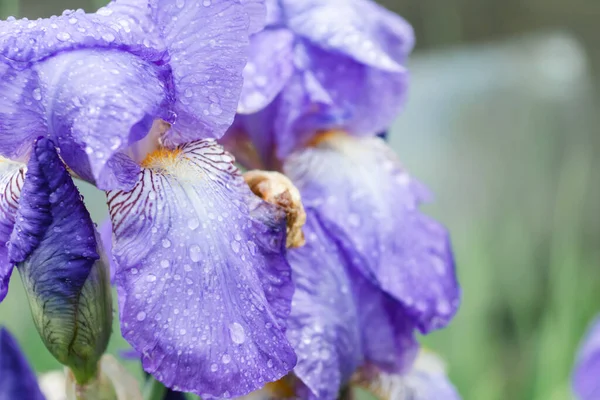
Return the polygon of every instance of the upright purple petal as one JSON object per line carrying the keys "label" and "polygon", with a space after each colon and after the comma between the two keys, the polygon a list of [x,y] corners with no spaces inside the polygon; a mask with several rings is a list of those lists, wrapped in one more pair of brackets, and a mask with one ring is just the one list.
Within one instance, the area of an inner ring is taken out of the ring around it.
{"label": "upright purple petal", "polygon": [[45,400],[45,399],[39,388],[34,372],[26,360],[14,337],[3,327],[0,327],[0,399],[6,400],[13,399],[40,400]]}
{"label": "upright purple petal", "polygon": [[154,67],[129,53],[112,51],[81,50],[61,54],[49,59],[38,66],[41,85],[41,97],[49,122],[50,135],[61,149],[61,156],[69,166],[84,178],[95,182],[100,189],[129,188],[137,181],[137,168],[131,168],[128,175],[116,174],[112,167],[117,153],[143,137],[149,132],[154,119],[159,113],[161,103],[165,97],[165,88]]}
{"label": "upright purple petal", "polygon": [[250,21],[249,24],[249,33],[252,34],[260,31],[264,28],[266,21],[266,9],[265,0],[240,0],[245,9]]}
{"label": "upright purple petal", "polygon": [[270,104],[281,91],[294,72],[293,53],[294,36],[292,32],[286,29],[270,29],[259,33],[253,36],[250,46],[250,60],[244,70],[244,85],[238,108],[238,112],[245,114],[258,112]]}
{"label": "upright purple petal", "polygon": [[200,394],[203,398],[238,396],[246,394],[287,374],[296,363],[295,355],[285,336],[285,321],[289,313],[293,290],[290,267],[285,258],[285,214],[253,195],[233,165],[233,159],[211,140],[189,143],[174,150],[160,150],[147,159],[139,181],[131,192],[109,192],[108,201],[114,232],[113,254],[118,266],[116,281],[119,294],[123,335],[142,356],[145,370],[174,390]]}
{"label": "upright purple petal", "polygon": [[339,52],[351,56],[357,61],[366,65],[383,70],[394,72],[403,71],[402,63],[412,48],[414,41],[414,34],[411,27],[400,17],[368,0],[309,0],[303,1],[281,0],[287,17],[287,25],[298,35],[308,39],[325,50],[333,52]]}
{"label": "upright purple petal", "polygon": [[577,396],[578,400],[597,400],[600,396],[600,319],[596,319],[591,326],[579,352],[574,373],[572,382],[574,391]]}
{"label": "upright purple petal", "polygon": [[44,109],[40,101],[41,95],[37,74],[33,71],[18,71],[0,62],[0,154],[6,157],[16,159],[25,156],[31,148],[31,144],[36,137],[46,135],[48,131],[44,115]]}
{"label": "upright purple petal", "polygon": [[249,19],[244,7],[239,2],[228,0],[185,1],[153,0],[155,18],[165,40],[170,58],[168,62],[172,75],[174,103],[172,107],[174,114],[172,129],[167,133],[165,140],[170,144],[179,144],[204,138],[218,138],[222,136],[233,121],[243,81],[242,72],[247,60]]}
{"label": "upright purple petal", "polygon": [[[347,264],[342,253],[322,229],[315,215],[309,215],[304,229],[306,240],[306,246],[289,251],[288,258],[292,266],[296,289],[293,299],[288,331],[288,336],[298,356],[298,363],[294,371],[295,375],[313,392],[311,398],[325,400],[336,400],[341,386],[347,383],[363,360],[361,328],[353,290],[353,283],[348,275]],[[357,299],[356,301],[369,301],[369,299]]]}
{"label": "upright purple petal", "polygon": [[47,139],[39,139],[33,147],[19,202],[15,225],[11,235],[8,250],[10,262],[16,264],[28,296],[33,318],[37,328],[48,349],[60,362],[71,367],[78,379],[88,379],[94,376],[99,358],[106,348],[110,332],[112,313],[108,279],[98,253],[95,228],[78,192],[56,151],[52,142]]}
{"label": "upright purple petal", "polygon": [[0,159],[0,302],[2,302],[6,295],[8,290],[8,286],[14,265],[9,261],[7,245],[14,226],[21,189],[22,188],[26,169],[24,164],[14,162],[4,159]]}
{"label": "upright purple petal", "polygon": [[82,11],[65,11],[61,16],[35,20],[27,19],[0,21],[0,53],[4,61],[9,63],[19,70],[63,52],[84,49],[100,49],[124,51],[137,55],[148,61],[159,61],[164,57],[165,47],[155,27],[147,0],[118,0],[92,14],[87,14]]}
{"label": "upright purple petal", "polygon": [[393,152],[379,138],[356,139],[344,134],[333,133],[323,136],[315,146],[296,153],[284,163],[284,171],[301,191],[305,208],[315,210],[330,235],[338,239],[349,253],[356,266],[364,275],[402,303],[423,333],[445,326],[456,312],[460,299],[460,292],[455,275],[454,262],[447,231],[439,224],[421,213],[418,208],[424,197],[424,191],[400,166]]}

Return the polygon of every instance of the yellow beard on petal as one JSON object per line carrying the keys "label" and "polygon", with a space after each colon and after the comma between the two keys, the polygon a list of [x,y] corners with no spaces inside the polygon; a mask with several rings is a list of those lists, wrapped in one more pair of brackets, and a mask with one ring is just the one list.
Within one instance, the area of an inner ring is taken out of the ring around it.
{"label": "yellow beard on petal", "polygon": [[175,167],[180,160],[180,156],[182,152],[180,148],[174,149],[168,149],[162,147],[148,154],[141,164],[142,168],[157,169],[171,169]]}
{"label": "yellow beard on petal", "polygon": [[307,143],[307,147],[317,147],[321,144],[325,142],[329,142],[331,140],[349,135],[345,132],[340,130],[329,130],[327,131],[323,131],[319,132]]}

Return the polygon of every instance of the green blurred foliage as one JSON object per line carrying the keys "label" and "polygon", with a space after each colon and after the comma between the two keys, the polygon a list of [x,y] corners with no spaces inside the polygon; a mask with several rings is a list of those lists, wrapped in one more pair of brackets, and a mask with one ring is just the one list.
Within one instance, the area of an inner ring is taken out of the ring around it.
{"label": "green blurred foliage", "polygon": [[[588,324],[600,308],[600,192],[597,173],[600,169],[600,159],[596,94],[592,93],[575,113],[547,104],[534,104],[524,108],[517,100],[513,108],[505,106],[515,101],[509,93],[497,115],[481,111],[475,101],[461,119],[463,125],[448,128],[461,133],[441,150],[456,161],[456,170],[441,169],[430,175],[419,166],[437,162],[423,154],[424,161],[408,166],[435,191],[451,193],[426,209],[447,224],[452,232],[460,280],[464,292],[461,310],[449,328],[424,338],[426,345],[441,353],[447,360],[451,377],[466,400],[561,400],[570,398],[569,378],[577,348]],[[520,0],[382,0],[387,6],[402,13],[415,27],[419,43],[418,50],[506,37],[525,32],[551,28],[569,29],[585,45],[593,67],[599,65],[600,49],[597,45],[600,5],[590,1]],[[13,330],[39,372],[59,367],[43,346],[30,319],[28,305],[17,274],[14,274],[8,298],[0,306],[0,322]],[[56,14],[65,8],[84,8],[90,11],[104,0],[21,0],[0,0],[0,14],[34,17]],[[103,196],[86,186],[84,193],[96,221],[102,221],[106,213]],[[112,353],[129,348],[119,334],[118,320],[115,316],[114,334],[109,348]],[[397,148],[402,157],[410,153],[410,141]],[[141,377],[138,363],[126,362],[131,371]],[[525,128],[516,132],[509,131],[515,119]],[[445,188],[449,182],[473,186]],[[456,205],[456,198],[463,202],[463,209]],[[472,193],[472,200],[464,192]]]}

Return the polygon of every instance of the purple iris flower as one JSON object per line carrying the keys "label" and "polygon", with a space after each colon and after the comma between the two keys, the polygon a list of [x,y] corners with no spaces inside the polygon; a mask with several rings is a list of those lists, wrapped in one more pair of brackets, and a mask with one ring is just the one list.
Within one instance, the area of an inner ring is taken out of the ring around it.
{"label": "purple iris flower", "polygon": [[[76,175],[106,190],[112,225],[112,250],[123,335],[142,357],[144,369],[174,390],[198,393],[205,398],[243,395],[285,375],[296,364],[296,356],[284,333],[293,293],[290,266],[285,256],[285,215],[280,209],[259,199],[252,193],[233,164],[233,158],[213,140],[223,135],[234,117],[242,85],[249,35],[264,24],[264,6],[260,0],[116,0],[96,13],[70,12],[41,21],[13,20],[0,22],[0,154],[11,159],[2,175],[0,232],[3,240],[25,253],[39,252],[31,268],[54,280],[55,266],[51,261],[52,248],[67,253],[77,239],[98,243],[86,222],[79,226],[77,213],[62,215],[79,208],[63,163]],[[10,270],[19,259],[1,254],[0,281],[7,285]],[[11,235],[19,234],[19,209],[29,210],[26,240],[14,241]],[[52,228],[60,216],[69,234],[51,236]],[[50,209],[51,218],[41,222],[40,209]],[[38,244],[39,237],[48,238],[48,252]],[[96,259],[102,251],[90,252],[81,256]],[[51,286],[44,294],[64,294]],[[25,180],[22,163],[30,159]],[[71,282],[71,277],[60,276],[59,281]],[[38,185],[29,192],[26,185]],[[38,171],[45,180],[37,180]]]}
{"label": "purple iris flower", "polygon": [[15,339],[4,327],[0,327],[0,399],[15,399],[40,400],[46,400],[39,388],[35,374],[25,358]]}
{"label": "purple iris flower", "polygon": [[[244,72],[245,80],[236,122],[229,135],[239,142],[245,135],[253,142],[259,159],[266,167],[278,169],[286,174],[300,191],[307,214],[306,246],[288,252],[296,285],[288,334],[299,358],[294,373],[309,390],[309,397],[335,400],[339,388],[347,384],[357,369],[372,367],[387,373],[401,375],[409,370],[417,352],[415,332],[427,333],[447,325],[459,307],[460,295],[449,237],[445,228],[419,211],[419,206],[430,198],[428,191],[404,170],[393,152],[377,134],[387,129],[402,107],[406,94],[408,76],[404,63],[414,43],[412,28],[403,19],[368,0],[312,0],[303,2],[282,0],[268,2],[267,28],[251,37],[251,57]],[[239,159],[256,160],[256,156],[241,153]]]}
{"label": "purple iris flower", "polygon": [[600,318],[594,321],[583,343],[577,358],[576,366],[573,377],[573,388],[576,395],[579,400],[595,400],[600,398]]}

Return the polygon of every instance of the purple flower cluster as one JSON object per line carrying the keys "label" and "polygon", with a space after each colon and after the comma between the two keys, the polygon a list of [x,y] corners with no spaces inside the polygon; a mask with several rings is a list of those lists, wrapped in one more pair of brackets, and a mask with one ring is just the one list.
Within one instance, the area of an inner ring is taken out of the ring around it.
{"label": "purple flower cluster", "polygon": [[[460,295],[448,233],[440,224],[418,211],[430,194],[404,170],[378,133],[387,129],[404,104],[408,80],[405,62],[414,44],[413,31],[407,22],[369,0],[165,0],[115,0],[92,15],[79,10],[43,20],[9,20],[0,22],[0,153],[5,158],[0,164],[0,301],[6,296],[10,275],[15,266],[23,278],[38,330],[57,359],[87,380],[109,339],[97,324],[110,326],[110,294],[103,293],[109,263],[118,295],[122,335],[140,355],[145,370],[173,390],[196,393],[206,399],[244,396],[263,387],[264,397],[334,400],[347,386],[365,386],[388,398],[458,399],[440,371],[424,373],[414,361],[419,350],[415,334],[446,327],[459,307]],[[269,169],[284,173],[299,190],[306,213],[305,246],[286,249],[286,210],[255,195],[236,166],[234,156],[243,167]],[[83,179],[106,191],[110,220],[104,246],[70,176]],[[29,376],[19,355],[7,368],[0,353],[0,376]],[[85,345],[95,348],[94,357],[72,357],[87,353]]]}

